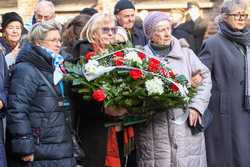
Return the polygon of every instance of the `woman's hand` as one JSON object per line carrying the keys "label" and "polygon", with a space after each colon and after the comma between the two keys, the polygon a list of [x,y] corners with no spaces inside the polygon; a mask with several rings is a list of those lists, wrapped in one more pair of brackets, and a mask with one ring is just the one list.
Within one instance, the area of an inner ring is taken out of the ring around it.
{"label": "woman's hand", "polygon": [[25,156],[21,158],[23,161],[28,162],[33,162],[34,160],[34,155],[33,154],[31,155]]}
{"label": "woman's hand", "polygon": [[199,120],[200,125],[202,123],[201,118],[201,114],[196,110],[192,108],[189,108],[189,124],[190,126],[194,126],[194,128]]}
{"label": "woman's hand", "polygon": [[194,87],[198,87],[202,82],[203,78],[200,71],[197,72],[197,73],[193,75],[191,81],[191,85]]}
{"label": "woman's hand", "polygon": [[108,115],[116,117],[117,116],[121,116],[127,113],[128,112],[126,108],[116,107],[112,107],[114,106],[110,107],[106,107],[105,109],[105,113]]}

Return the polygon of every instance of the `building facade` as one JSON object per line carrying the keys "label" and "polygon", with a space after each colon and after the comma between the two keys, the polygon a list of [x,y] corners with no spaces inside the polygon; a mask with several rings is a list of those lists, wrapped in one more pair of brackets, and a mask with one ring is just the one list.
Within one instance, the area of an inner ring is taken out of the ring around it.
{"label": "building facade", "polygon": [[[117,0],[51,0],[55,3],[56,7],[57,19],[63,22],[69,18],[73,16],[78,14],[81,9],[87,7],[94,7],[101,11],[105,11],[112,12],[113,8],[114,5]],[[26,21],[32,17],[34,7],[38,0],[0,0],[0,14],[11,11],[17,11],[24,19]],[[171,8],[186,8],[186,4],[188,0],[132,0],[138,10],[138,11],[143,10],[160,10],[165,11]],[[215,6],[216,3],[220,3],[221,0],[200,0],[199,3],[200,5],[204,10],[211,9]]]}

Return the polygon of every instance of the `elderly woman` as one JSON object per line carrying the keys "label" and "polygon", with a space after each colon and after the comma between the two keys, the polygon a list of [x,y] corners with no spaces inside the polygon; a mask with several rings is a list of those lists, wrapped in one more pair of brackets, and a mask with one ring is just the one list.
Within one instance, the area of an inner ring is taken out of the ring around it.
{"label": "elderly woman", "polygon": [[203,65],[193,52],[186,44],[179,41],[171,35],[171,24],[169,16],[161,12],[152,12],[145,18],[143,26],[145,33],[150,40],[148,44],[145,47],[146,53],[157,59],[166,63],[178,74],[183,74],[191,83],[192,76],[199,71],[203,78],[202,82],[197,88],[197,93],[188,106],[186,111],[182,108],[170,109],[166,108],[166,112],[156,114],[150,123],[137,127],[136,136],[137,157],[138,167],[144,167],[207,167],[204,134],[201,132],[197,134],[192,134],[191,128],[193,129],[201,124],[201,118],[208,104],[210,94],[211,84],[210,73],[207,67]]}
{"label": "elderly woman", "polygon": [[[115,150],[114,154],[107,145],[110,138],[108,131],[111,129],[105,127],[105,123],[108,115],[114,116],[112,110],[117,110],[116,114],[123,114],[127,109],[110,108],[104,109],[102,104],[95,101],[85,101],[82,99],[82,95],[74,93],[72,97],[75,104],[75,108],[77,112],[77,128],[79,136],[82,142],[82,147],[86,154],[85,161],[86,161],[85,165],[91,167],[100,167],[107,166],[112,167],[112,165],[115,167],[120,167],[119,151]],[[115,24],[115,19],[113,15],[102,13],[95,13],[91,18],[83,29],[81,35],[82,40],[76,46],[74,51],[74,55],[76,60],[83,56],[87,60],[91,56],[98,54],[104,53],[109,45],[113,42],[117,31]]]}
{"label": "elderly woman", "polygon": [[63,72],[63,57],[59,53],[61,45],[60,26],[54,22],[45,22],[34,25],[29,35],[30,43],[26,43],[23,47],[18,56],[14,70],[11,78],[9,92],[7,120],[7,131],[8,137],[7,141],[8,163],[9,167],[24,167],[29,166],[36,167],[40,166],[49,167],[75,167],[75,161],[73,157],[71,131],[70,113],[68,111],[70,108],[62,80]]}
{"label": "elderly woman", "polygon": [[218,20],[219,29],[218,33],[208,39],[203,45],[200,55],[201,61],[211,70],[213,87],[212,88],[212,96],[208,107],[212,112],[214,116],[214,120],[210,127],[206,130],[206,142],[208,165],[210,167],[220,167],[224,166],[233,167],[248,167],[250,163],[249,155],[250,147],[249,143],[250,139],[249,131],[250,123],[250,84],[249,80],[250,66],[250,30],[246,28],[246,21],[248,16],[247,11],[247,4],[241,1],[228,0],[224,2],[221,9],[221,13]]}
{"label": "elderly woman", "polygon": [[17,54],[20,49],[20,41],[22,33],[23,26],[23,22],[21,16],[20,16],[15,12],[10,12],[2,15],[2,25],[1,23],[2,29],[2,37],[0,37],[0,48],[5,56],[6,62],[9,68],[10,64],[11,65],[15,63],[16,57]]}

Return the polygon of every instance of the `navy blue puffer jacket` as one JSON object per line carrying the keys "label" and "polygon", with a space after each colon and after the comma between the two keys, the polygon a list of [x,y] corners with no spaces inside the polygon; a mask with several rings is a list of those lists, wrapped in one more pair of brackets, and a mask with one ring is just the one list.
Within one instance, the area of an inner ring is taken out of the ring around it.
{"label": "navy blue puffer jacket", "polygon": [[[58,102],[59,98],[55,96],[35,69],[36,68],[40,70],[45,75],[53,86],[53,71],[52,60],[50,57],[44,50],[37,46],[30,44],[26,44],[19,53],[14,71],[11,77],[9,92],[7,122],[7,141],[8,163],[9,165],[14,167],[30,165],[31,164],[26,164],[20,160],[22,156],[34,154],[35,159],[31,167],[36,167],[40,166],[47,167],[71,167],[75,166],[75,162],[73,158],[72,144],[70,124],[70,112],[64,107],[59,107]],[[55,87],[59,96],[60,96],[60,92],[57,87]]]}

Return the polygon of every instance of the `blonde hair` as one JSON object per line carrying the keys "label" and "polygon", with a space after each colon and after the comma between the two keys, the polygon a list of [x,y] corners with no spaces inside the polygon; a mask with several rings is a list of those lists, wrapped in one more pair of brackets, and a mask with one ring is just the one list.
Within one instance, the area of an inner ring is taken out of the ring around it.
{"label": "blonde hair", "polygon": [[80,39],[82,39],[86,38],[90,43],[94,43],[95,39],[94,38],[94,33],[95,33],[97,29],[101,27],[101,25],[105,25],[105,23],[110,22],[114,22],[115,25],[115,16],[111,14],[105,13],[97,13],[92,16],[83,28],[80,35]]}
{"label": "blonde hair", "polygon": [[60,24],[53,20],[50,21],[40,22],[33,25],[32,29],[31,30],[28,35],[28,38],[30,42],[34,44],[38,41],[40,40],[44,40],[46,37],[48,32],[52,31],[53,30],[58,30],[60,32],[62,28]]}

